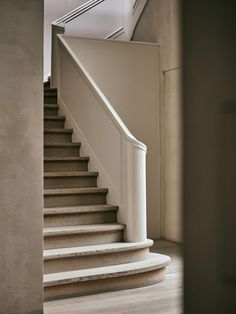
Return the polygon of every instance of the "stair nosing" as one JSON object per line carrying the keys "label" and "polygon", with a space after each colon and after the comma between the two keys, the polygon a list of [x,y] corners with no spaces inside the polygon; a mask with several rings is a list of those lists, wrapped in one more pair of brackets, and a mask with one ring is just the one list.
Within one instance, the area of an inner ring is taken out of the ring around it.
{"label": "stair nosing", "polygon": [[99,204],[95,205],[82,205],[74,206],[58,207],[54,207],[44,208],[44,216],[51,215],[61,215],[82,213],[101,212],[109,212],[118,211],[118,206],[114,205],[104,204]]}
{"label": "stair nosing", "polygon": [[51,115],[45,115],[44,118],[44,120],[66,120],[66,116]]}
{"label": "stair nosing", "polygon": [[70,284],[78,282],[98,280],[101,279],[114,278],[133,275],[148,272],[166,267],[170,262],[170,258],[165,255],[154,253],[149,253],[148,257],[144,260],[136,262],[127,263],[102,267],[92,268],[80,270],[57,273],[48,274],[44,275],[44,287],[66,284]]}
{"label": "stair nosing", "polygon": [[44,90],[44,97],[57,97],[57,92],[53,91],[47,91],[45,92]]}
{"label": "stair nosing", "polygon": [[67,133],[71,134],[73,133],[73,129],[57,128],[44,128],[44,133],[57,133],[55,134],[60,133]]}
{"label": "stair nosing", "polygon": [[44,103],[44,107],[49,108],[54,108],[58,109],[59,107],[59,105],[57,104],[50,104]]}
{"label": "stair nosing", "polygon": [[121,242],[101,244],[84,246],[77,247],[65,248],[50,249],[44,250],[44,260],[64,259],[65,258],[85,256],[97,255],[117,253],[136,250],[139,249],[151,247],[153,245],[153,241],[148,239],[146,241],[138,242]]}
{"label": "stair nosing", "polygon": [[104,194],[108,192],[108,190],[107,188],[93,187],[90,187],[86,188],[72,188],[54,189],[44,189],[44,195],[46,196],[61,195],[65,195],[84,194]]}
{"label": "stair nosing", "polygon": [[[44,92],[46,90],[53,91],[57,91],[57,88],[55,87],[44,87]],[[46,81],[46,83],[47,83],[47,82]]]}
{"label": "stair nosing", "polygon": [[48,171],[50,172],[46,171],[48,172],[44,172],[44,178],[50,178],[67,177],[98,177],[99,173],[98,172],[86,171]]}
{"label": "stair nosing", "polygon": [[117,231],[124,230],[125,226],[121,224],[117,223],[107,223],[105,224],[101,224],[81,225],[73,226],[53,227],[47,227],[43,229],[43,233],[44,237],[48,237],[63,236],[75,234],[81,234],[102,233],[108,233],[113,231]]}
{"label": "stair nosing", "polygon": [[82,157],[78,156],[77,158],[77,156],[73,157],[72,156],[70,157],[44,157],[44,161],[49,162],[47,161],[51,162],[66,161],[89,161],[89,157]]}
{"label": "stair nosing", "polygon": [[53,142],[44,142],[44,147],[55,147],[59,146],[66,147],[77,147],[79,146],[80,148],[81,144],[82,143],[77,142],[79,143],[71,142],[57,142],[51,141]]}

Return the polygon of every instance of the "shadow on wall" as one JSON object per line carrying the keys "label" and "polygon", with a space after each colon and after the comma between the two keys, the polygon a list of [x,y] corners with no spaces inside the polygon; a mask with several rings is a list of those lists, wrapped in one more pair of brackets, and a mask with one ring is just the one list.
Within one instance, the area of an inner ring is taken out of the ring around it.
{"label": "shadow on wall", "polygon": [[184,125],[184,213],[185,269],[185,294],[184,301],[186,314],[212,313],[221,314],[231,314],[236,312],[236,206],[236,95],[236,21],[235,17],[236,11],[235,1],[211,1],[201,2],[193,0],[183,0],[184,55],[184,109],[183,113]]}

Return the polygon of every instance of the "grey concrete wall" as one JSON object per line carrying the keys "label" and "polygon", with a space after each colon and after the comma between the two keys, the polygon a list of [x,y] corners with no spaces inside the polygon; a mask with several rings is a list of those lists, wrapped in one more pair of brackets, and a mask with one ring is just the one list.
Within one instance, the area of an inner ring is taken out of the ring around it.
{"label": "grey concrete wall", "polygon": [[42,217],[43,199],[42,188],[43,166],[43,104],[42,81],[43,27],[43,0],[25,0],[17,1],[1,0],[0,7],[0,19],[1,23],[0,34],[0,156],[1,179],[0,196],[0,314],[36,314],[43,313],[42,290]]}
{"label": "grey concrete wall", "polygon": [[230,314],[236,312],[236,218],[236,78],[236,18],[236,4],[233,0],[219,1],[210,0],[206,1],[184,0],[183,21],[184,31],[184,142],[184,215],[185,269],[185,295],[185,314]]}
{"label": "grey concrete wall", "polygon": [[181,37],[182,33],[181,24],[181,0],[149,0],[146,6],[133,35],[133,40],[148,42],[158,42],[160,45],[160,93],[159,121],[157,123],[159,126],[158,138],[159,136],[158,164],[158,171],[156,176],[158,176],[159,188],[157,192],[159,201],[156,205],[156,210],[161,217],[161,221],[156,221],[156,227],[161,237],[170,240],[177,242],[182,242],[182,200],[181,196],[182,190],[182,148],[181,111],[182,107],[181,94],[182,69],[181,50]]}

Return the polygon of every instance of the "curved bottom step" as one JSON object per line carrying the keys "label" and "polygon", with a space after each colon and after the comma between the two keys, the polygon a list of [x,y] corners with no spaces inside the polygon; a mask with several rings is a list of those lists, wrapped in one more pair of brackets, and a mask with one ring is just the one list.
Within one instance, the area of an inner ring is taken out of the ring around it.
{"label": "curved bottom step", "polygon": [[165,268],[170,262],[170,258],[167,256],[159,254],[150,253],[147,259],[142,261],[123,264],[89,269],[50,274],[44,275],[44,296],[46,301],[54,299],[71,297],[76,296],[117,290],[134,288],[154,284],[164,279],[165,272]]}

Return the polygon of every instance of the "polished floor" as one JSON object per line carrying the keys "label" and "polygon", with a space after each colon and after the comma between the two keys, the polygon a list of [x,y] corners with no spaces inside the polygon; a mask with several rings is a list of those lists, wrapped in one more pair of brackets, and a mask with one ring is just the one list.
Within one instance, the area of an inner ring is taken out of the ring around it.
{"label": "polished floor", "polygon": [[172,259],[171,263],[167,268],[165,281],[151,286],[141,288],[105,293],[74,298],[56,301],[45,302],[44,307],[44,314],[127,314],[182,314],[182,308],[183,284],[182,278],[183,268],[183,262],[181,254],[181,246],[165,241],[155,241],[155,245],[152,247],[152,251],[169,255]]}

